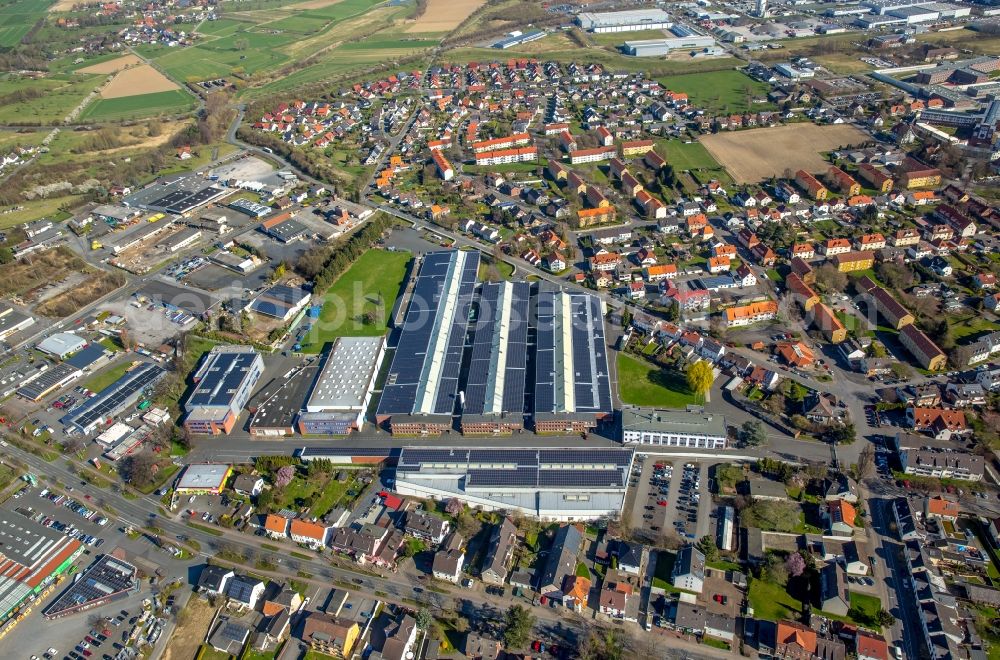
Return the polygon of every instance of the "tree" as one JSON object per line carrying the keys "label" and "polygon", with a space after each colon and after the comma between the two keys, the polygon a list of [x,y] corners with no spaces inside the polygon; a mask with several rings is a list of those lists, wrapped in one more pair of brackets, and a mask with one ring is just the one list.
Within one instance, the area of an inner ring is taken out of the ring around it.
{"label": "tree", "polygon": [[789,576],[785,564],[777,554],[769,553],[766,558],[763,566],[761,570],[761,576],[764,580],[778,584],[782,586],[787,584]]}
{"label": "tree", "polygon": [[835,427],[828,432],[828,437],[833,444],[852,444],[856,439],[856,430],[853,424],[846,424],[844,425]]}
{"label": "tree", "polygon": [[433,617],[426,608],[421,607],[416,613],[415,617],[415,621],[419,629],[427,630],[433,621]]}
{"label": "tree", "polygon": [[718,559],[719,551],[717,546],[713,537],[709,535],[705,535],[698,540],[696,547],[705,555],[706,561],[714,561]]}
{"label": "tree", "polygon": [[152,452],[142,451],[134,454],[127,456],[119,462],[118,468],[119,474],[124,481],[140,489],[151,486],[154,482],[157,465],[156,457]]}
{"label": "tree", "polygon": [[788,555],[785,562],[785,567],[789,576],[796,577],[801,576],[806,567],[804,558],[802,556],[799,552],[793,552]]}
{"label": "tree", "polygon": [[455,516],[459,515],[464,509],[464,504],[459,498],[450,498],[446,503],[445,508],[445,512],[450,515]]}
{"label": "tree", "polygon": [[896,619],[890,612],[883,608],[881,608],[875,617],[878,624],[883,627],[888,627],[894,624]]}
{"label": "tree", "polygon": [[528,609],[519,605],[513,605],[507,611],[504,618],[503,642],[507,649],[514,649],[523,648],[527,643],[531,632],[534,626],[535,618]]}
{"label": "tree", "polygon": [[838,271],[832,264],[825,264],[815,270],[815,283],[816,287],[821,293],[843,292],[846,288],[848,279],[846,274]]}
{"label": "tree", "polygon": [[278,469],[275,476],[275,485],[279,488],[283,488],[291,482],[295,475],[295,470],[293,466],[289,465],[285,465]]}
{"label": "tree", "polygon": [[621,660],[631,654],[631,639],[620,630],[613,629],[592,630],[579,646],[577,650],[581,660]]}
{"label": "tree", "polygon": [[688,366],[686,373],[687,383],[690,390],[704,399],[711,388],[714,378],[714,372],[710,363],[706,361],[699,361]]}
{"label": "tree", "polygon": [[767,435],[762,422],[758,420],[748,420],[741,425],[738,434],[738,438],[744,445],[752,447],[759,446],[767,443]]}
{"label": "tree", "polygon": [[856,479],[863,480],[871,476],[874,465],[875,452],[872,444],[868,443],[862,449],[859,455],[856,465]]}

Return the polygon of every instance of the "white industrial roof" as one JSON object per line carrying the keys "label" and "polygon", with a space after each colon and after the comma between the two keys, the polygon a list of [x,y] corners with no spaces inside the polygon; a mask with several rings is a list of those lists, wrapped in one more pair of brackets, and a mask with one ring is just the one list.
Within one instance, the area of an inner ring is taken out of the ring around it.
{"label": "white industrial roof", "polygon": [[310,412],[345,410],[356,410],[363,406],[370,386],[374,381],[384,347],[385,337],[342,337],[337,339],[328,356],[307,403],[306,409]]}
{"label": "white industrial roof", "polygon": [[186,467],[177,484],[177,489],[213,489],[222,487],[231,467],[227,464],[191,464]]}
{"label": "white industrial roof", "polygon": [[37,345],[38,350],[54,355],[61,356],[78,350],[84,347],[87,342],[82,338],[74,334],[66,332],[56,333],[45,339]]}

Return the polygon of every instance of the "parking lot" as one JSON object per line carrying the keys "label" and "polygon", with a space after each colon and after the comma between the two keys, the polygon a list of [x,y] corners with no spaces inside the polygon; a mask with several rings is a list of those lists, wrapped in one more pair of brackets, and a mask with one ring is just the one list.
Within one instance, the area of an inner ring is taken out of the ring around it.
{"label": "parking lot", "polygon": [[630,508],[634,526],[648,529],[655,534],[672,533],[684,540],[694,540],[712,532],[712,500],[708,488],[708,464],[665,460],[661,457],[639,454],[630,477],[630,488],[635,495]]}

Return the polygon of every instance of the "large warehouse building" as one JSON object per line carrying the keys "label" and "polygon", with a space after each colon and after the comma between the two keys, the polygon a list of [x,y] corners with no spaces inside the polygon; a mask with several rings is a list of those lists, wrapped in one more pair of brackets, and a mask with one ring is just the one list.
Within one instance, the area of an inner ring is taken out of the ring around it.
{"label": "large warehouse building", "polygon": [[395,472],[395,490],[403,495],[440,500],[457,498],[474,507],[489,511],[511,511],[549,521],[591,520],[619,514],[622,508],[633,457],[632,449],[443,449],[403,448]]}
{"label": "large warehouse building", "polygon": [[424,256],[377,411],[379,423],[388,421],[392,432],[413,435],[437,434],[450,429],[456,404],[463,351],[480,260],[478,252],[453,250],[429,253]]}
{"label": "large warehouse building", "polygon": [[248,346],[217,346],[203,358],[202,364],[194,375],[195,388],[185,404],[186,417],[183,425],[192,433],[217,435],[230,432],[235,425],[241,411],[249,399],[252,389],[264,371],[263,360],[256,350]]}
{"label": "large warehouse building", "polygon": [[529,307],[531,288],[527,282],[484,283],[479,301],[470,359],[462,409],[461,426],[462,433],[483,433],[510,432],[524,428],[528,326]]}
{"label": "large warehouse building", "polygon": [[144,363],[129,370],[113,383],[102,390],[98,394],[72,410],[60,420],[64,427],[86,435],[94,431],[100,426],[130,407],[134,405],[154,387],[156,383],[166,375],[167,371],[153,363]]}
{"label": "large warehouse building", "polygon": [[[601,300],[585,292],[564,292],[544,283],[508,282],[476,285],[479,254],[460,251],[428,253],[420,269],[407,315],[377,411],[378,424],[386,423],[393,434],[428,435],[450,431],[455,415],[461,415],[459,429],[466,434],[509,434],[531,425],[537,433],[587,432],[613,414]],[[533,331],[537,341],[528,341]]]}
{"label": "large warehouse building", "polygon": [[303,412],[299,417],[297,423],[299,431],[304,434],[343,435],[363,428],[365,414],[368,409],[385,353],[385,337],[341,337],[336,340],[325,359],[324,365],[316,380]]}
{"label": "large warehouse building", "polygon": [[586,30],[597,33],[625,32],[658,29],[669,29],[672,25],[669,15],[661,9],[642,9],[612,12],[581,12],[577,17],[577,23]]}
{"label": "large warehouse building", "polygon": [[57,577],[67,571],[85,547],[80,541],[71,538],[54,529],[45,527],[17,513],[0,510],[0,565],[3,569],[0,584],[0,625],[6,625],[37,595],[45,591]]}
{"label": "large warehouse building", "polygon": [[640,57],[649,57],[664,56],[679,50],[685,51],[698,50],[712,47],[716,45],[715,39],[708,36],[692,35],[684,37],[629,41],[624,42],[623,49],[628,55]]}
{"label": "large warehouse building", "polygon": [[585,293],[543,289],[537,294],[534,404],[533,419],[535,430],[540,433],[584,432],[595,427],[597,423],[612,415],[611,389],[601,300],[595,296]]}

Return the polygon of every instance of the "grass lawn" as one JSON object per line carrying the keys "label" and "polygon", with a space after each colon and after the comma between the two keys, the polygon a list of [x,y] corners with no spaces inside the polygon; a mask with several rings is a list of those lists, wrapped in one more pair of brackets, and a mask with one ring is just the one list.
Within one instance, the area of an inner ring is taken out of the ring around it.
{"label": "grass lawn", "polygon": [[708,646],[728,651],[730,647],[729,643],[725,642],[725,641],[709,637],[705,637],[702,639],[702,643]]}
{"label": "grass lawn", "polygon": [[203,660],[228,660],[233,657],[229,654],[218,651],[208,644],[203,644],[198,653],[197,657]]}
{"label": "grass lawn", "polygon": [[773,621],[789,618],[795,613],[801,612],[802,603],[788,594],[783,587],[777,584],[754,578],[750,584],[748,598],[751,606],[754,610],[754,615],[757,619]]}
{"label": "grass lawn", "polygon": [[697,142],[686,143],[680,140],[657,140],[657,150],[673,167],[676,172],[687,170],[694,170],[705,169],[712,170],[717,169],[722,170],[721,166],[701,143]]}
{"label": "grass lawn", "polygon": [[751,109],[768,109],[770,105],[750,103],[751,97],[765,97],[770,87],[736,70],[722,70],[718,71],[671,76],[660,78],[659,82],[671,91],[687,93],[691,103],[714,113],[728,113],[745,112]]}
{"label": "grass lawn", "polygon": [[114,365],[96,374],[86,381],[83,386],[88,389],[94,392],[99,392],[110,385],[123,376],[131,365],[130,361],[125,363]]}
{"label": "grass lawn", "polygon": [[874,620],[882,608],[882,604],[879,598],[865,594],[850,592],[850,605],[852,609],[856,609],[863,613],[868,620]]}
{"label": "grass lawn", "polygon": [[81,119],[92,120],[117,120],[171,114],[176,114],[188,111],[194,107],[195,101],[192,96],[181,90],[166,91],[109,99],[99,99],[89,105],[82,114]]}
{"label": "grass lawn", "polygon": [[952,333],[957,342],[966,338],[973,338],[978,335],[984,335],[995,331],[1000,330],[1000,326],[980,316],[975,315],[951,323]]}
{"label": "grass lawn", "polygon": [[[406,252],[391,252],[380,250],[370,250],[364,254],[331,286],[322,298],[322,309],[320,315],[302,341],[302,353],[319,353],[325,344],[340,336],[379,336],[385,334],[392,309],[404,280],[408,263],[412,255]],[[366,325],[363,321],[363,316],[368,310],[376,313],[376,322]],[[381,294],[381,308],[379,304],[379,294]]]}
{"label": "grass lawn", "polygon": [[676,371],[663,369],[656,367],[625,354],[619,353],[617,362],[620,396],[623,402],[634,405],[673,408],[683,408],[689,404],[701,404],[703,399],[689,390],[684,375]]}

